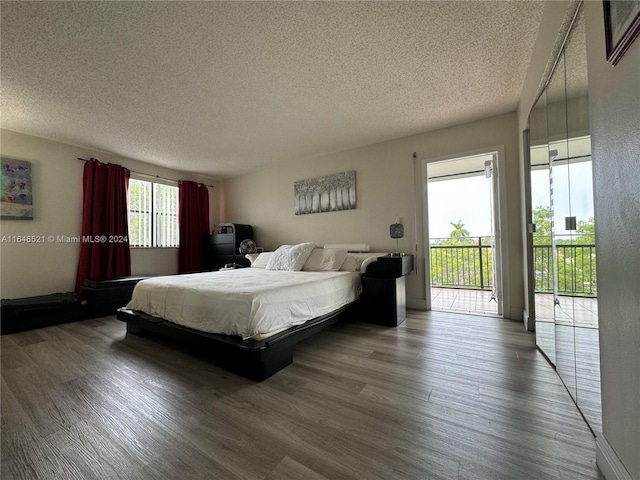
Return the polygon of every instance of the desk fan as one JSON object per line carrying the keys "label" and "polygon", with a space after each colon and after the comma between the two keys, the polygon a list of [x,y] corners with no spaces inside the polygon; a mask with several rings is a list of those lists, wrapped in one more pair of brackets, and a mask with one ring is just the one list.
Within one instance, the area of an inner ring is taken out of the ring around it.
{"label": "desk fan", "polygon": [[240,244],[239,248],[239,252],[246,255],[247,254],[256,253],[257,249],[257,246],[254,240],[250,239],[244,239]]}

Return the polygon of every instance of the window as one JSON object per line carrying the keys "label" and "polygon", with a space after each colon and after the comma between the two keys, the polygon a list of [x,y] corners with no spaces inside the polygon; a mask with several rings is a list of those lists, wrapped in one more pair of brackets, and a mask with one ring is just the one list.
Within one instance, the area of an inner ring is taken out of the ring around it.
{"label": "window", "polygon": [[177,247],[179,242],[178,215],[178,187],[134,179],[129,181],[129,230],[130,246],[135,247]]}

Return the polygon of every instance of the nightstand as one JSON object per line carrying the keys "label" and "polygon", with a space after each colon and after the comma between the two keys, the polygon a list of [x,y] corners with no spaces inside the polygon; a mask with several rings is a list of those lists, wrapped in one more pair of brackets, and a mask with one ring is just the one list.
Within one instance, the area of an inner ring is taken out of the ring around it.
{"label": "nightstand", "polygon": [[414,268],[413,255],[407,255],[388,255],[379,257],[377,261],[367,266],[366,273],[362,276],[363,292],[361,296],[361,311],[366,322],[387,326],[398,326],[406,319],[406,282],[405,278]]}

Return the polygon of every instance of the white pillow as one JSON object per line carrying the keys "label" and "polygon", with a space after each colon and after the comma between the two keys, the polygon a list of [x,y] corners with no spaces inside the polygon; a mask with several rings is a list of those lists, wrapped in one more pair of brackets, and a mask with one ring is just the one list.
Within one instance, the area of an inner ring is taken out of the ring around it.
{"label": "white pillow", "polygon": [[388,253],[384,253],[352,253],[348,254],[347,258],[341,267],[340,271],[361,271],[363,274],[366,270],[366,267],[371,263],[377,260],[378,257],[388,255]]}
{"label": "white pillow", "polygon": [[258,254],[256,258],[252,261],[251,267],[260,268],[266,268],[268,262],[274,252],[264,252],[259,254]]}
{"label": "white pillow", "polygon": [[359,271],[364,258],[357,257],[352,255],[347,255],[347,256],[340,269],[340,271],[347,271],[352,272]]}
{"label": "white pillow", "polygon": [[267,262],[266,269],[271,270],[300,271],[308,258],[315,247],[315,244],[311,243],[303,243],[295,245],[284,245],[280,247],[274,252]]}
{"label": "white pillow", "polygon": [[339,271],[347,256],[347,251],[343,249],[332,249],[314,248],[302,269],[304,271]]}

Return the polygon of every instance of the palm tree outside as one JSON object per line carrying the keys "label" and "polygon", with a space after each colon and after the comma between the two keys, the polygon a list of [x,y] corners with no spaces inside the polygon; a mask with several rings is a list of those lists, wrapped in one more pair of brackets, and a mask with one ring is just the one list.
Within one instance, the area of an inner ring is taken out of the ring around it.
{"label": "palm tree outside", "polygon": [[465,230],[465,224],[461,221],[463,220],[458,220],[458,222],[450,222],[450,223],[454,228],[454,230],[450,233],[450,237],[453,238],[460,238],[467,237],[469,236],[469,232],[466,228]]}

